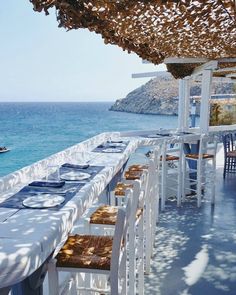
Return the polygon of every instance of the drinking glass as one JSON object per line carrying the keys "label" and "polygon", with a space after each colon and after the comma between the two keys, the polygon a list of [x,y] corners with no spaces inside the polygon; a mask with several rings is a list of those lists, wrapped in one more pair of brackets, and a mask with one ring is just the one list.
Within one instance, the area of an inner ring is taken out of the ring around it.
{"label": "drinking glass", "polygon": [[46,181],[60,181],[60,165],[48,165],[47,168]]}

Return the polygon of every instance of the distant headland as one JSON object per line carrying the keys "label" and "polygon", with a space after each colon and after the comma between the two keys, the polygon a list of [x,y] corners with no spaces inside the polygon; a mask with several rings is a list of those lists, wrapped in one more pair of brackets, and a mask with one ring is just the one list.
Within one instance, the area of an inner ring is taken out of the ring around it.
{"label": "distant headland", "polygon": [[[172,77],[170,73],[166,72],[161,72],[156,78],[152,79],[145,84],[129,93],[125,98],[116,100],[116,102],[111,106],[110,111],[116,111],[127,112],[145,114],[168,115],[178,115],[178,81]],[[233,83],[213,83],[212,94],[221,94],[232,93],[233,89]],[[191,87],[190,94],[192,96],[199,96],[201,93],[201,89],[198,83],[193,82]]]}

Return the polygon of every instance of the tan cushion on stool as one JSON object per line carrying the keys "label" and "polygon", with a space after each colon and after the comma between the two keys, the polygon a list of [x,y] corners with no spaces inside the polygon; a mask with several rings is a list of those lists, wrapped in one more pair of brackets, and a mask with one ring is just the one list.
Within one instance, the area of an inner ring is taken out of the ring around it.
{"label": "tan cushion on stool", "polygon": [[134,164],[136,165],[132,165],[127,169],[130,171],[142,171],[148,169],[148,165],[144,165]]}
{"label": "tan cushion on stool", "polygon": [[[186,154],[187,159],[188,158],[197,159],[199,158],[199,154]],[[210,154],[202,154],[202,157],[203,159],[214,158],[214,155]]]}
{"label": "tan cushion on stool", "polygon": [[125,193],[128,188],[131,188],[132,190],[133,186],[132,184],[127,184],[119,182],[118,184],[117,182],[117,184],[114,191],[115,196],[123,196],[121,197],[125,196]]}
{"label": "tan cushion on stool", "polygon": [[[117,218],[118,211],[118,207],[114,206],[104,205],[105,206],[101,206],[91,215],[90,219],[90,223],[93,224],[94,224],[115,225]],[[140,208],[137,210],[136,217],[138,219],[140,217],[143,212],[143,210],[144,209]]]}
{"label": "tan cushion on stool", "polygon": [[[179,157],[174,155],[171,155],[167,154],[166,157],[166,161],[174,161],[179,160]],[[160,160],[162,160],[162,156],[161,155]]]}
{"label": "tan cushion on stool", "polygon": [[142,172],[140,171],[127,171],[126,170],[125,175],[126,180],[136,180],[141,178]]}
{"label": "tan cushion on stool", "polygon": [[115,225],[117,218],[118,211],[118,207],[106,205],[102,206],[101,206],[91,215],[90,219],[90,223],[95,224],[100,224]]}
{"label": "tan cushion on stool", "polygon": [[56,257],[57,261],[57,266],[60,267],[85,268],[91,269],[95,269],[110,270],[110,266],[112,249],[113,238],[109,236],[103,236],[81,235],[77,235],[73,236],[70,236]]}

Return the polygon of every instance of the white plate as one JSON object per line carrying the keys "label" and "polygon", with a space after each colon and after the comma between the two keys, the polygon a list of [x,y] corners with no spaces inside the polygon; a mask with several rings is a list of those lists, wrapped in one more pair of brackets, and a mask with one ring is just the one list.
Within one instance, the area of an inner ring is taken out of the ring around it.
{"label": "white plate", "polygon": [[106,153],[121,153],[122,151],[122,149],[112,148],[106,148],[108,149],[104,149],[103,152]]}
{"label": "white plate", "polygon": [[109,143],[110,146],[121,147],[125,147],[126,145],[122,143]]}
{"label": "white plate", "polygon": [[78,181],[87,179],[91,177],[92,176],[88,173],[86,173],[78,171],[72,171],[61,175],[60,179],[61,178],[63,180],[74,181]]}
{"label": "white plate", "polygon": [[54,207],[61,204],[65,201],[65,198],[63,196],[54,194],[42,194],[44,195],[39,195],[26,198],[22,203],[25,207],[37,209],[44,208],[49,208]]}
{"label": "white plate", "polygon": [[113,143],[123,143],[123,140],[112,140],[110,141],[107,142],[112,144]]}
{"label": "white plate", "polygon": [[159,138],[161,136],[157,135],[153,134],[155,135],[147,135],[147,138]]}

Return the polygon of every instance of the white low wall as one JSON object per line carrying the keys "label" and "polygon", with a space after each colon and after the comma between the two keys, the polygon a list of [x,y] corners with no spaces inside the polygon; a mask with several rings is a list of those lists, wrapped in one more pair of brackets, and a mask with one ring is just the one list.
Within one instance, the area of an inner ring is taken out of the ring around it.
{"label": "white low wall", "polygon": [[93,150],[95,147],[108,139],[112,136],[116,136],[120,133],[112,132],[106,133],[102,133],[87,140],[66,149],[49,157],[39,161],[31,165],[27,166],[8,175],[0,178],[0,194],[5,193],[10,190],[14,188],[18,188],[36,179],[39,179],[46,176],[47,170],[48,165],[60,165],[68,161],[79,160],[86,161],[86,153]]}

